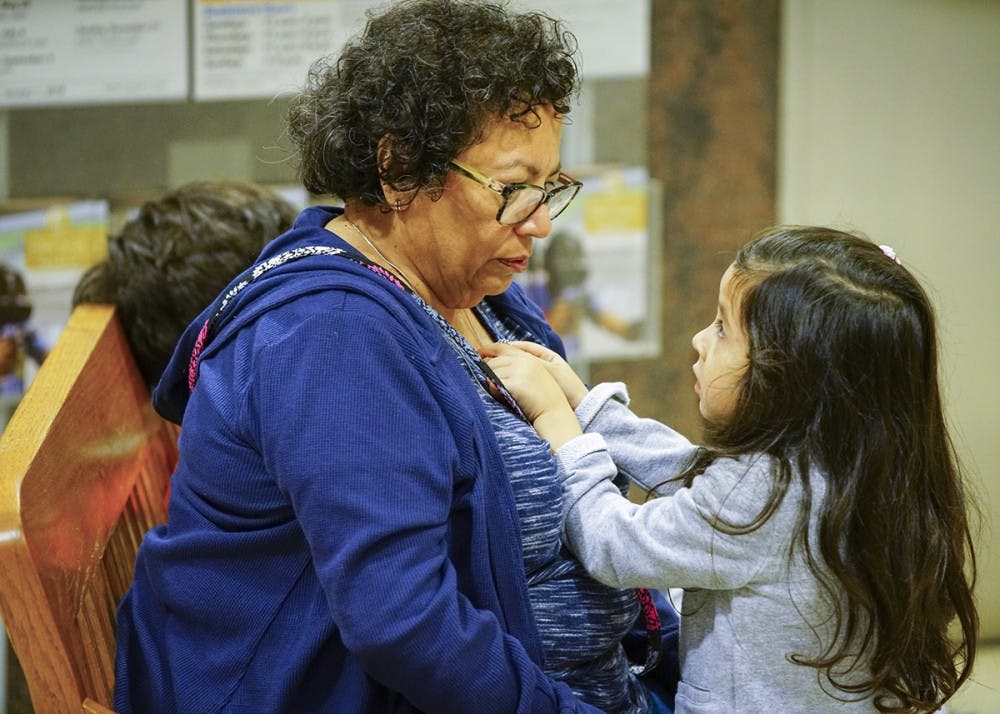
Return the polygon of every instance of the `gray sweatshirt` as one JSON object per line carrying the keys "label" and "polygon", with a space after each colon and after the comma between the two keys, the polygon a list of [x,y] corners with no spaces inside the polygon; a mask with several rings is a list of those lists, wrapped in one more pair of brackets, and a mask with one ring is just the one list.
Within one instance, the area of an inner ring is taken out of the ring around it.
{"label": "gray sweatshirt", "polygon": [[[774,714],[876,711],[871,698],[850,702],[815,669],[795,664],[789,658],[795,654],[812,657],[823,652],[834,636],[830,626],[831,602],[808,567],[793,530],[802,498],[801,480],[795,475],[778,510],[760,527],[748,534],[729,535],[712,526],[717,517],[736,525],[748,523],[761,512],[771,488],[770,458],[760,455],[716,461],[686,489],[675,481],[656,488],[658,497],[639,506],[625,499],[610,480],[620,471],[647,491],[678,473],[697,449],[686,438],[656,421],[639,418],[627,408],[628,397],[623,384],[599,384],[581,403],[576,412],[585,433],[562,446],[555,455],[564,479],[564,539],[594,578],[613,587],[684,588],[680,642],[681,680],[676,697],[676,714],[708,714],[735,712]],[[811,473],[813,500],[810,530],[815,531],[817,509],[827,485],[822,472]]]}

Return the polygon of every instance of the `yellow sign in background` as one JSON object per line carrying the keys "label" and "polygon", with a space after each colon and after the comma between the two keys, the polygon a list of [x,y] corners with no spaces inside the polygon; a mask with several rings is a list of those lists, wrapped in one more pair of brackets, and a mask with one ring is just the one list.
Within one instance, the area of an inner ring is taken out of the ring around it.
{"label": "yellow sign in background", "polygon": [[54,207],[47,212],[42,227],[27,229],[24,234],[24,252],[25,266],[29,269],[84,268],[104,259],[107,254],[107,223],[73,223],[68,212],[62,207]]}

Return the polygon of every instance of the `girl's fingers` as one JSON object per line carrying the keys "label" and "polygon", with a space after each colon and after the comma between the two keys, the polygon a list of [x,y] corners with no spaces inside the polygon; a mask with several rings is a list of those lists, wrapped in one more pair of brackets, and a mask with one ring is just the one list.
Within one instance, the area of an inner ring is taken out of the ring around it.
{"label": "girl's fingers", "polygon": [[534,356],[547,361],[551,361],[555,358],[558,359],[559,357],[557,353],[537,343],[528,341],[516,341],[507,344],[513,347],[520,349]]}
{"label": "girl's fingers", "polygon": [[516,353],[519,349],[513,345],[522,343],[509,343],[500,342],[496,343],[491,343],[483,346],[478,349],[479,355],[485,358],[498,357],[504,355],[510,355]]}

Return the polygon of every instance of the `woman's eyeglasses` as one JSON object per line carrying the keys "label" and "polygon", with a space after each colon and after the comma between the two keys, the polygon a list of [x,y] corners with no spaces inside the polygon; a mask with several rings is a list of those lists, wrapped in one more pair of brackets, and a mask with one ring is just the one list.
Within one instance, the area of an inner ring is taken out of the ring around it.
{"label": "woman's eyeglasses", "polygon": [[582,187],[582,183],[563,173],[559,173],[555,187],[545,188],[531,184],[504,184],[456,161],[451,161],[450,165],[452,169],[501,195],[503,199],[495,219],[501,224],[506,225],[516,224],[526,220],[543,204],[548,204],[550,220],[554,219],[564,211]]}

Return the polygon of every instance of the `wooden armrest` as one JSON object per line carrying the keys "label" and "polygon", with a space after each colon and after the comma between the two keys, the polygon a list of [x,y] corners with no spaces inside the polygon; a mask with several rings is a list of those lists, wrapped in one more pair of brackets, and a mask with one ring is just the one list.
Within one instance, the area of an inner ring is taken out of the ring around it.
{"label": "wooden armrest", "polygon": [[113,710],[106,707],[90,698],[86,698],[82,703],[82,711],[86,714],[115,714]]}
{"label": "wooden armrest", "polygon": [[106,714],[113,699],[115,660],[115,609],[131,583],[137,547],[148,529],[165,520],[164,498],[177,457],[176,432],[158,417],[111,306],[78,305],[0,437],[0,614],[25,675],[35,712],[83,712]]}

